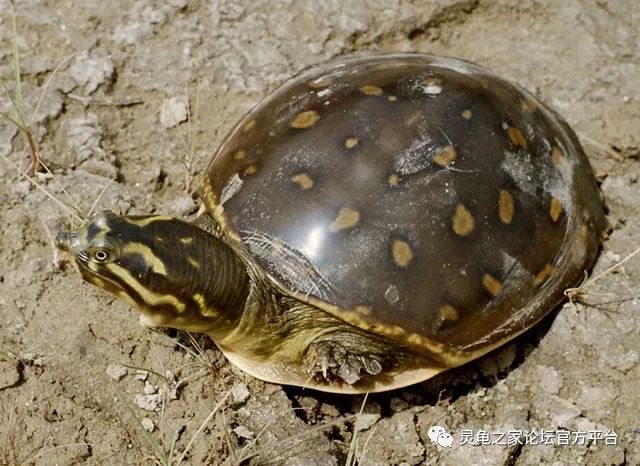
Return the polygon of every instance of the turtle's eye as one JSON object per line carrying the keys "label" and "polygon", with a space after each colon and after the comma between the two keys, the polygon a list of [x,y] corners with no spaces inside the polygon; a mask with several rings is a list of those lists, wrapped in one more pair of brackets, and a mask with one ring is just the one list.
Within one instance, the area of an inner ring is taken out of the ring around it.
{"label": "turtle's eye", "polygon": [[117,254],[117,250],[115,246],[109,243],[102,241],[92,244],[88,250],[89,256],[94,262],[102,264],[112,262],[115,260]]}
{"label": "turtle's eye", "polygon": [[109,258],[109,254],[107,251],[103,250],[95,250],[93,254],[93,258],[98,262],[106,262]]}

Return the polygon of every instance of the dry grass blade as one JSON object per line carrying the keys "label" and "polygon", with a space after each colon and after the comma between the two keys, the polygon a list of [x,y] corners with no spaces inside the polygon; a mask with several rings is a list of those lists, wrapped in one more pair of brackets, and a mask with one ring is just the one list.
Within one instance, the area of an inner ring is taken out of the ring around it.
{"label": "dry grass blade", "polygon": [[625,263],[640,253],[640,247],[639,247],[618,262],[597,275],[587,280],[585,273],[585,278],[579,286],[565,289],[564,294],[572,303],[580,299],[580,295],[584,294],[583,287],[589,284],[592,284],[599,280],[603,277],[613,272]]}
{"label": "dry grass blade", "polygon": [[115,180],[111,178],[105,185],[101,190],[100,192],[90,207],[87,214],[86,213],[85,219],[88,220],[91,216],[94,210],[103,196],[107,190]]}
{"label": "dry grass blade", "polygon": [[28,175],[32,175],[42,167],[41,159],[31,131],[25,121],[23,104],[21,71],[19,53],[17,43],[17,25],[15,13],[12,2],[9,1],[12,30],[12,56],[14,88],[15,86],[13,97],[10,91],[4,80],[0,80],[5,91],[14,109],[17,116],[17,120],[6,113],[0,113],[0,116],[7,119],[19,129],[25,137],[30,151],[31,159],[30,167],[27,171]]}
{"label": "dry grass blade", "polygon": [[155,376],[160,380],[161,380],[166,384],[170,383],[169,382],[168,378],[164,375],[159,372],[149,369],[137,366],[129,365],[122,363],[120,363],[121,366],[134,370],[141,372],[144,372],[148,374],[151,374]]}
{"label": "dry grass blade", "polygon": [[[10,0],[9,4],[11,12],[12,36],[12,50],[13,58],[14,80],[16,87],[15,91],[17,108],[22,110],[23,106],[23,101],[21,89],[21,81],[20,62],[17,43],[17,26],[16,17],[12,1]],[[24,126],[24,121],[21,114],[19,115],[23,124]]]}
{"label": "dry grass blade", "polygon": [[345,466],[355,466],[358,462],[356,457],[357,455],[357,434],[356,425],[358,417],[362,415],[365,407],[368,396],[368,393],[366,393],[363,400],[360,410],[356,417],[356,423],[354,423],[353,435],[351,440]]}
{"label": "dry grass blade", "polygon": [[200,434],[211,420],[216,413],[226,401],[232,392],[229,390],[225,395],[218,403],[207,417],[202,423],[198,429],[191,438],[177,462],[176,464],[180,464],[184,459],[195,440]]}
{"label": "dry grass blade", "polygon": [[38,113],[42,104],[47,91],[53,79],[57,74],[64,64],[65,64],[72,58],[76,55],[80,53],[80,50],[64,57],[56,67],[51,74],[47,80],[40,95],[40,97],[35,108],[29,123],[30,127],[35,121]]}
{"label": "dry grass blade", "polygon": [[72,216],[72,217],[82,223],[83,219],[80,211],[74,206],[68,205],[54,196],[54,195],[50,193],[41,185],[36,181],[27,173],[23,171],[5,155],[2,155],[3,159],[9,164],[24,177],[34,185],[38,189],[42,192],[53,201],[66,212]]}

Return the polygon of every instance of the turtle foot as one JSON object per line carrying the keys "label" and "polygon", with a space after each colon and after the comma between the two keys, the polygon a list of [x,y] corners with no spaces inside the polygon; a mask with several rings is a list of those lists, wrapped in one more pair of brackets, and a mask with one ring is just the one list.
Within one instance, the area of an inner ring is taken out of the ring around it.
{"label": "turtle foot", "polygon": [[378,375],[382,370],[382,366],[380,360],[373,355],[355,354],[335,341],[318,341],[312,343],[307,352],[306,358],[309,364],[311,374],[315,377],[322,377],[328,381],[342,380],[346,383],[351,385],[357,382],[366,375]]}

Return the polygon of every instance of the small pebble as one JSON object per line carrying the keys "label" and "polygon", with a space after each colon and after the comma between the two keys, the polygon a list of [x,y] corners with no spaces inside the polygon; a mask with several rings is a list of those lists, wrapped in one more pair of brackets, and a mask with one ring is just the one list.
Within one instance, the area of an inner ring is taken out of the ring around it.
{"label": "small pebble", "polygon": [[82,51],[76,54],[69,68],[69,74],[78,85],[83,86],[85,94],[90,94],[96,90],[100,85],[111,79],[114,72],[114,66],[110,56],[100,56],[91,54],[86,51]]}
{"label": "small pebble", "polygon": [[184,195],[180,197],[176,198],[169,202],[166,206],[167,211],[177,216],[182,217],[186,216],[196,211],[197,205],[191,196]]}
{"label": "small pebble", "polygon": [[20,381],[20,371],[19,362],[15,360],[8,360],[6,361],[0,361],[0,389],[12,386],[16,384]]}
{"label": "small pebble", "polygon": [[146,418],[142,418],[141,423],[142,427],[147,431],[149,432],[153,432],[155,427],[155,426],[152,420],[148,418],[144,417]]}
{"label": "small pebble", "polygon": [[245,426],[239,425],[233,429],[233,431],[239,438],[252,439],[254,436],[252,432],[247,428]]}
{"label": "small pebble", "polygon": [[238,383],[231,388],[231,393],[234,403],[238,404],[242,403],[248,399],[250,395],[250,393],[246,385],[242,383]]}
{"label": "small pebble", "polygon": [[136,394],[134,397],[134,404],[138,407],[145,410],[150,411],[158,411],[162,403],[162,394],[152,394],[148,395],[144,394]]}
{"label": "small pebble", "polygon": [[360,431],[368,429],[376,423],[380,419],[381,415],[378,413],[362,413],[357,415],[356,420],[354,427],[355,431]]}
{"label": "small pebble", "polygon": [[143,390],[146,395],[150,395],[156,393],[158,388],[149,382],[145,382],[144,390]]}
{"label": "small pebble", "polygon": [[542,365],[538,365],[536,369],[537,377],[539,381],[539,385],[541,389],[545,392],[552,394],[557,394],[562,386],[563,384],[563,377],[552,367]]}
{"label": "small pebble", "polygon": [[613,252],[614,251],[606,251],[605,254],[606,256],[611,262],[616,263],[620,261],[621,259],[621,255]]}
{"label": "small pebble", "polygon": [[186,121],[188,116],[186,96],[173,96],[163,101],[160,110],[160,123],[165,128],[171,128],[176,126],[182,122]]}
{"label": "small pebble", "polygon": [[107,375],[113,380],[120,381],[128,373],[127,368],[121,365],[116,363],[112,363],[107,366],[106,371]]}

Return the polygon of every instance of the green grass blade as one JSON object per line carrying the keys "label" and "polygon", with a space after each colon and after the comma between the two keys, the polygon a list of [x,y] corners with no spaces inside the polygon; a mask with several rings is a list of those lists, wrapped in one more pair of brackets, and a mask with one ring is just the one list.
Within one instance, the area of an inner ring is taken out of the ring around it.
{"label": "green grass blade", "polygon": [[19,123],[8,114],[4,112],[0,112],[0,117],[7,119],[9,121],[13,124],[19,129],[21,129],[21,127]]}
{"label": "green grass blade", "polygon": [[23,127],[26,126],[23,117],[23,101],[21,89],[21,77],[20,62],[17,41],[17,25],[15,13],[12,2],[9,0],[9,4],[11,12],[12,34],[13,34],[12,41],[13,64],[14,72],[15,94],[15,101],[16,111]]}
{"label": "green grass blade", "polygon": [[[17,109],[17,104],[8,87],[4,79],[0,78],[0,84],[4,90],[12,106],[16,112],[20,121],[20,115]],[[3,112],[2,116],[6,118],[19,129],[23,131],[27,128],[24,125],[20,123],[12,117],[10,117],[5,113]]]}

